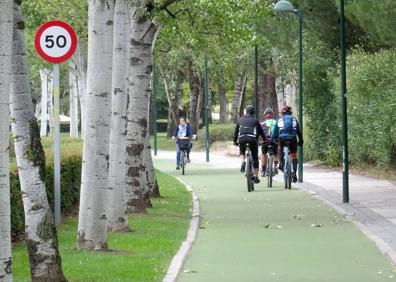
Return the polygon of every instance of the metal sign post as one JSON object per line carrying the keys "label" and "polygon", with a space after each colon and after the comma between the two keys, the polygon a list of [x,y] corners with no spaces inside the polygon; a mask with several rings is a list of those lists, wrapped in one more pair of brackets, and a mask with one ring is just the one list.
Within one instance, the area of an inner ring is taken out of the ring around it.
{"label": "metal sign post", "polygon": [[53,64],[53,86],[54,108],[54,131],[53,135],[54,143],[54,189],[55,195],[54,193],[55,205],[55,222],[60,225],[61,222],[61,215],[60,192],[60,161],[61,157],[60,138],[60,122],[59,111],[60,107],[59,88],[59,64]]}
{"label": "metal sign post", "polygon": [[77,43],[77,37],[72,27],[64,22],[55,20],[43,24],[38,30],[35,37],[35,47],[38,54],[45,60],[53,64],[53,81],[54,85],[53,89],[54,105],[54,130],[53,134],[54,142],[54,201],[55,220],[56,224],[61,224],[61,197],[60,178],[61,166],[60,161],[61,157],[60,140],[60,121],[59,117],[60,109],[60,102],[59,95],[60,91],[59,86],[59,64],[67,60],[72,56],[76,49]]}

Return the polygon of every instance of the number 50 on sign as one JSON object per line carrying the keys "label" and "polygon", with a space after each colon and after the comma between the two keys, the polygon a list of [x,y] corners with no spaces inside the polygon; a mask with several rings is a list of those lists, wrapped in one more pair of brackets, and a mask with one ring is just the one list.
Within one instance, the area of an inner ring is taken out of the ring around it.
{"label": "number 50 on sign", "polygon": [[41,26],[37,32],[35,38],[35,47],[38,54],[45,60],[52,63],[57,64],[65,61],[70,58],[73,54],[76,48],[77,44],[77,38],[75,33],[72,27],[66,23],[58,20],[54,20],[46,23]]}

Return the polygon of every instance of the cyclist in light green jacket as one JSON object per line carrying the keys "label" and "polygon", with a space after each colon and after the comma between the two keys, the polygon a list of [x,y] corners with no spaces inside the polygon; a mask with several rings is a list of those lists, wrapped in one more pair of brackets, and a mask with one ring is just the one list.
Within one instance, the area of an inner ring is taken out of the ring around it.
{"label": "cyclist in light green jacket", "polygon": [[278,162],[277,153],[277,149],[276,144],[270,144],[270,139],[276,122],[274,113],[272,109],[271,108],[267,108],[264,112],[263,116],[264,120],[261,124],[261,126],[264,132],[266,138],[265,139],[262,145],[261,164],[262,168],[261,169],[261,174],[264,178],[266,176],[267,168],[266,169],[267,159],[267,154],[271,149],[274,157],[274,164],[273,171],[276,175],[278,173],[277,168],[276,169]]}

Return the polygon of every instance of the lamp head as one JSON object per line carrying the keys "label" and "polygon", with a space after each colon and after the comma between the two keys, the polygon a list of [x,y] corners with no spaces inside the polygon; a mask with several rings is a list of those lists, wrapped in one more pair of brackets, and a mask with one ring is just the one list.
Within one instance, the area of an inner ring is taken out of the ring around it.
{"label": "lamp head", "polygon": [[296,12],[296,8],[295,10],[294,7],[289,1],[285,0],[280,0],[275,4],[274,8],[273,8],[275,12]]}

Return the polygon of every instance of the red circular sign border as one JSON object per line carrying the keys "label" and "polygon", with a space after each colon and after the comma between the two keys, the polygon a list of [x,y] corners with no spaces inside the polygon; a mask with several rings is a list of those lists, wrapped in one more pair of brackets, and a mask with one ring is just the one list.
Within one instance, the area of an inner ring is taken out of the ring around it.
{"label": "red circular sign border", "polygon": [[[76,34],[71,26],[65,22],[58,20],[53,20],[42,25],[38,30],[35,37],[35,47],[38,54],[45,60],[51,63],[55,63],[56,64],[61,63],[67,60],[72,56],[76,49],[77,45],[77,38]],[[51,27],[54,26],[59,26],[65,29],[70,34],[71,38],[71,46],[68,52],[64,55],[60,57],[52,57],[47,55],[42,49],[40,45],[40,38],[42,34],[47,28]]]}

